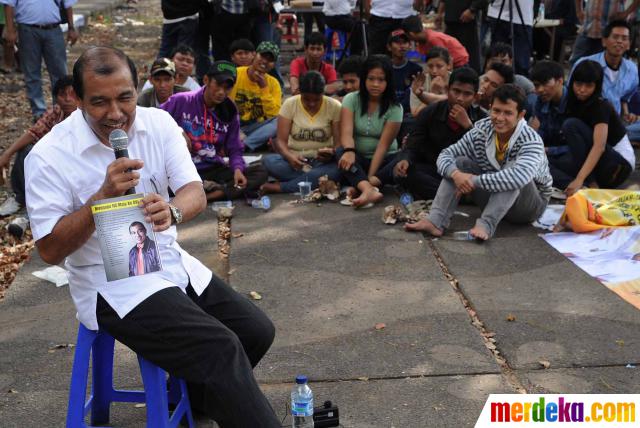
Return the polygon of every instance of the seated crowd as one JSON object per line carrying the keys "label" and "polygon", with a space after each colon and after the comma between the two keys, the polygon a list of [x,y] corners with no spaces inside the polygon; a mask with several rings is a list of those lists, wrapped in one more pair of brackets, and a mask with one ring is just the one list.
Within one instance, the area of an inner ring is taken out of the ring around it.
{"label": "seated crowd", "polygon": [[[296,193],[299,181],[310,181],[314,189],[323,175],[346,187],[344,204],[361,210],[381,202],[385,185],[410,194],[416,199],[433,200],[428,216],[404,228],[441,236],[449,226],[452,215],[462,199],[482,207],[469,235],[478,240],[490,240],[502,220],[529,224],[543,213],[551,197],[567,197],[584,187],[618,188],[636,167],[633,144],[640,142],[640,123],[630,103],[638,88],[638,66],[623,56],[629,48],[631,30],[625,21],[610,21],[602,33],[603,52],[578,59],[568,74],[559,62],[540,60],[528,69],[529,60],[498,39],[489,49],[481,71],[479,49],[471,52],[452,35],[425,28],[419,15],[410,14],[402,19],[375,15],[386,9],[374,0],[369,23],[370,56],[349,55],[335,67],[324,59],[329,44],[322,33],[310,31],[304,42],[304,54],[291,62],[287,89],[278,68],[281,48],[271,39],[257,43],[240,36],[224,47],[225,58],[217,58],[201,74],[201,86],[192,76],[200,55],[189,46],[176,46],[167,58],[168,46],[163,42],[163,55],[152,62],[147,83],[139,89],[135,65],[124,53],[112,48],[90,48],[75,63],[73,75],[59,79],[54,88],[55,106],[0,156],[2,168],[17,154],[11,177],[15,197],[2,204],[0,214],[7,215],[27,202],[38,247],[45,261],[56,264],[69,255],[71,275],[100,285],[104,282],[95,271],[84,270],[98,250],[88,204],[101,198],[118,196],[150,174],[160,177],[162,192],[145,196],[144,209],[162,239],[167,275],[161,278],[167,289],[152,295],[129,290],[141,304],[133,309],[108,288],[71,290],[78,305],[94,305],[98,313],[79,312],[81,321],[96,328],[99,324],[138,353],[156,356],[156,361],[188,380],[193,404],[230,426],[280,426],[250,372],[273,341],[273,326],[262,312],[245,304],[238,295],[177,245],[174,225],[197,215],[209,201],[253,198],[266,193]],[[155,346],[143,327],[156,311],[174,313],[171,301],[188,317],[155,321],[164,344],[178,340],[193,354],[177,355],[172,346]],[[116,127],[129,132],[135,157],[115,161],[107,156],[108,132]],[[77,179],[69,170],[59,171],[51,165],[55,161],[91,165]],[[325,1],[336,10],[327,21],[344,24],[345,16],[336,2]],[[260,162],[245,163],[246,151],[263,153]],[[241,411],[248,390],[255,415]],[[413,46],[423,60],[424,66],[407,58]],[[476,10],[464,9],[465,19],[473,19]],[[178,331],[190,331],[191,337],[176,339]],[[212,364],[210,355],[220,356],[224,364]],[[182,366],[183,358],[200,361]],[[168,202],[168,188],[176,197]],[[211,303],[222,298],[224,306]]]}

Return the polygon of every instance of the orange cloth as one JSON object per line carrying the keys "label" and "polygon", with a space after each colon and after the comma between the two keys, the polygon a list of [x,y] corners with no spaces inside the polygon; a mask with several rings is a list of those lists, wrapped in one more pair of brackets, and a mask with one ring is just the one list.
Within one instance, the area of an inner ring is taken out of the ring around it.
{"label": "orange cloth", "polygon": [[640,192],[625,190],[593,189],[582,189],[567,199],[565,209],[562,220],[569,222],[573,231],[578,233],[595,231],[603,228],[633,226],[640,224]]}
{"label": "orange cloth", "polygon": [[438,46],[446,48],[448,50],[453,62],[453,67],[458,68],[468,64],[469,62],[469,54],[463,45],[455,38],[444,33],[425,28],[425,34],[427,38],[427,42],[423,44],[418,44],[417,49],[422,55],[426,55],[433,46]]}

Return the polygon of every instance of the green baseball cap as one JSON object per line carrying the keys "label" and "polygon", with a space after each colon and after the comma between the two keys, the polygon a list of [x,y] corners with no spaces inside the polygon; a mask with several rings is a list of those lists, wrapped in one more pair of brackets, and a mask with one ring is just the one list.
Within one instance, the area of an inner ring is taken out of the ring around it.
{"label": "green baseball cap", "polygon": [[217,82],[222,83],[227,82],[231,82],[232,86],[236,82],[237,72],[236,66],[232,62],[226,61],[215,61],[207,73],[207,76],[215,78]]}

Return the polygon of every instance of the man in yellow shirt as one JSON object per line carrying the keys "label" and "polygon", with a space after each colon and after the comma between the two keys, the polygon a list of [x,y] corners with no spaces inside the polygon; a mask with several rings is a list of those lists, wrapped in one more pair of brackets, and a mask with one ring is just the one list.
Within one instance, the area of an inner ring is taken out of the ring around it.
{"label": "man in yellow shirt", "polygon": [[277,130],[277,118],[281,105],[282,92],[278,81],[268,73],[273,68],[279,53],[279,48],[273,42],[263,42],[258,45],[254,59],[250,66],[237,68],[237,78],[235,86],[231,92],[230,97],[238,107],[242,133],[246,136],[243,141],[248,149],[253,151],[267,143],[269,139],[275,138]]}

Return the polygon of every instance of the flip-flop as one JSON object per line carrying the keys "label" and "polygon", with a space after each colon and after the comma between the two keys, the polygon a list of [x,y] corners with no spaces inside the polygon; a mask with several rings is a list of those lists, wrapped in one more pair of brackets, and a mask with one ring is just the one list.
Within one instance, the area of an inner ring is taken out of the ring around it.
{"label": "flip-flop", "polygon": [[353,206],[353,200],[348,197],[347,197],[340,201],[340,203],[341,205],[346,206]]}

